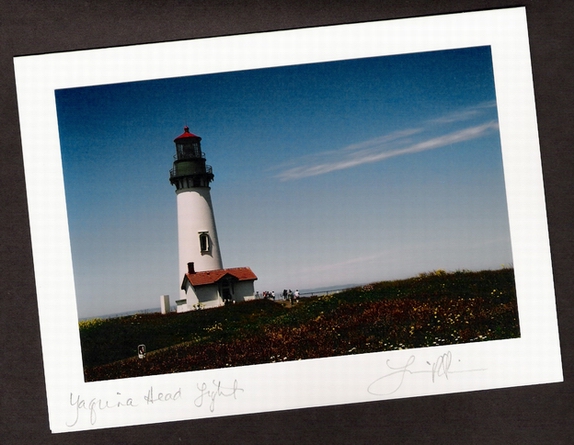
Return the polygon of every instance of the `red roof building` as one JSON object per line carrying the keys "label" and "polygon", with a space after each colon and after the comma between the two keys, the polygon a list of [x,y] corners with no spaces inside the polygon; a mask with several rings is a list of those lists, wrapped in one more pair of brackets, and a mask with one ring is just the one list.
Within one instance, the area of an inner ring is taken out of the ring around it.
{"label": "red roof building", "polygon": [[257,280],[257,276],[252,271],[249,267],[237,267],[239,268],[220,269],[216,270],[188,273],[185,274],[182,285],[182,289],[185,289],[186,281],[190,284],[195,287],[203,286],[217,283],[223,280],[230,280],[239,282],[244,281],[253,281]]}
{"label": "red roof building", "polygon": [[254,282],[258,278],[249,267],[243,267],[223,269],[218,269],[196,272],[194,268],[194,263],[188,263],[188,272],[184,275],[181,287],[187,298],[175,301],[178,305],[177,312],[185,312],[189,310],[216,307],[226,304],[253,300],[255,297]]}

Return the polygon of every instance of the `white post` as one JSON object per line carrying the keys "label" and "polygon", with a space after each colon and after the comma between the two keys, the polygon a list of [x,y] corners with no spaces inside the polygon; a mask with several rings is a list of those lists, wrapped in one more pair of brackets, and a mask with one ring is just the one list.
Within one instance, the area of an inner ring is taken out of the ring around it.
{"label": "white post", "polygon": [[161,312],[162,314],[166,314],[170,312],[170,304],[169,295],[161,295],[160,300]]}

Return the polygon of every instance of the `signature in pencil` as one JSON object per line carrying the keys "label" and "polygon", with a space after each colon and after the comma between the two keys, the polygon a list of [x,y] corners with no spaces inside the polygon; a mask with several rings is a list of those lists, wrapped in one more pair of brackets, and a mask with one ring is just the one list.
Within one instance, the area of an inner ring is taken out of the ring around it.
{"label": "signature in pencil", "polygon": [[400,362],[396,360],[387,359],[385,363],[386,368],[389,372],[373,381],[368,387],[367,390],[370,394],[379,396],[395,394],[409,379],[422,375],[430,376],[430,382],[434,383],[438,380],[448,380],[454,374],[484,371],[487,369],[453,369],[453,354],[449,351],[437,357],[435,361],[417,361],[416,355],[410,355],[406,361]]}

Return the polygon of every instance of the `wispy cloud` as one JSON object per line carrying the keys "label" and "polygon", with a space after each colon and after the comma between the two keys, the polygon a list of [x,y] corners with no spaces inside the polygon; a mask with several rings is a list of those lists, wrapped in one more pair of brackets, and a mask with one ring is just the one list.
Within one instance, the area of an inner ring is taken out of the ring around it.
{"label": "wispy cloud", "polygon": [[465,121],[479,117],[483,114],[485,110],[492,109],[496,107],[496,101],[490,101],[488,102],[484,102],[471,107],[465,108],[446,115],[428,121],[428,124],[447,124]]}
{"label": "wispy cloud", "polygon": [[357,166],[382,161],[392,157],[421,152],[435,149],[453,144],[478,138],[498,128],[497,121],[488,122],[454,131],[440,136],[430,137],[425,140],[413,142],[411,136],[423,132],[424,128],[415,128],[393,133],[344,147],[338,150],[325,151],[310,158],[300,159],[300,165],[286,169],[277,175],[280,180],[285,181],[294,180],[324,174]]}

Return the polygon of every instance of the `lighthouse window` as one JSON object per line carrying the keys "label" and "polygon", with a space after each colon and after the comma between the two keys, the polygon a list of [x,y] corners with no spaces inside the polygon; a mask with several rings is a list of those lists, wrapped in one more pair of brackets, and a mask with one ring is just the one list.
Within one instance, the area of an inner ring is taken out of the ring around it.
{"label": "lighthouse window", "polygon": [[201,252],[209,252],[210,248],[209,241],[209,236],[207,232],[203,232],[199,234],[200,248]]}
{"label": "lighthouse window", "polygon": [[199,144],[197,143],[187,144],[183,144],[179,143],[181,144],[176,144],[177,154],[177,158],[180,159],[201,158],[201,152],[199,148]]}

